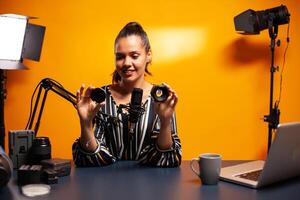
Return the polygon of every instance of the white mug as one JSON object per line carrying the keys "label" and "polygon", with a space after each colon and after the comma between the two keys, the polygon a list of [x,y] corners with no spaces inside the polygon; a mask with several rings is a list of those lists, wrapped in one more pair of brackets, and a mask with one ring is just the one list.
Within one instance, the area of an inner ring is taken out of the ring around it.
{"label": "white mug", "polygon": [[[202,184],[204,184],[213,185],[218,183],[220,174],[221,166],[221,156],[220,154],[212,153],[204,153],[206,154],[202,154],[197,158],[193,158],[190,163],[190,166],[192,170],[196,175],[200,177]],[[193,164],[196,160],[199,166],[199,172],[196,171],[193,165]]]}

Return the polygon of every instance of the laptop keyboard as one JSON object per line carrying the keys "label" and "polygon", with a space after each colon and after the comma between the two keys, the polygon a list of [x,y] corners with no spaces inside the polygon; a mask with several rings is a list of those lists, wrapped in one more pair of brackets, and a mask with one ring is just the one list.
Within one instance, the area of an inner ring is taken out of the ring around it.
{"label": "laptop keyboard", "polygon": [[258,179],[262,171],[262,169],[260,170],[249,172],[235,176],[237,177],[251,180],[256,181],[258,181]]}

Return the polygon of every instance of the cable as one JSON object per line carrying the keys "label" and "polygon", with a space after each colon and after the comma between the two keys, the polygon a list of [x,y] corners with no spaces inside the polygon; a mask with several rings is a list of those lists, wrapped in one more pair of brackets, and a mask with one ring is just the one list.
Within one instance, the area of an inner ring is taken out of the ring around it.
{"label": "cable", "polygon": [[35,88],[33,93],[31,97],[30,104],[30,111],[27,123],[25,129],[26,131],[29,125],[29,123],[32,117],[32,113],[33,101],[35,94],[37,90],[41,85],[42,81],[41,80]]}
{"label": "cable", "polygon": [[286,59],[286,55],[289,45],[290,39],[289,35],[290,23],[288,23],[287,32],[287,36],[286,40],[287,44],[284,52],[283,63],[282,68],[280,74],[280,87],[278,99],[275,104],[278,108],[279,106],[279,104],[281,100],[282,91],[283,79],[283,73],[285,66]]}

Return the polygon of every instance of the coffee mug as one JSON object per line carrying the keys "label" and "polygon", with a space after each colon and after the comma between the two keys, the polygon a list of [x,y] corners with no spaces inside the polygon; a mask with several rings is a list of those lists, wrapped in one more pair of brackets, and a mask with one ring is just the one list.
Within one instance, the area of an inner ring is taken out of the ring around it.
{"label": "coffee mug", "polygon": [[[213,153],[204,153],[206,154],[202,154],[197,158],[193,158],[190,163],[190,166],[193,172],[200,177],[202,184],[213,185],[218,183],[219,179],[220,172],[221,168],[221,155]],[[195,170],[193,163],[195,163],[196,160],[199,166],[199,172],[196,171],[198,170]]]}

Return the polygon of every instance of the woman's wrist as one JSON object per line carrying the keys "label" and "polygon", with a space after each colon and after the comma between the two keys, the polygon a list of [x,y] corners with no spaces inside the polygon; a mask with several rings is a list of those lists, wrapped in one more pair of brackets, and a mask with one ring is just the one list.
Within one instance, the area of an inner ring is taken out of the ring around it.
{"label": "woman's wrist", "polygon": [[97,147],[98,145],[95,137],[91,128],[85,127],[87,128],[83,127],[82,127],[81,131],[80,144],[82,148],[83,146],[83,149],[89,152],[93,152]]}
{"label": "woman's wrist", "polygon": [[84,150],[89,152],[93,152],[97,149],[98,145],[98,144],[95,137],[94,136],[91,138],[87,138],[81,137],[79,141],[80,143],[80,145]]}
{"label": "woman's wrist", "polygon": [[93,122],[93,121],[88,119],[88,120],[80,118],[80,122],[81,128],[83,126],[88,127],[92,126]]}
{"label": "woman's wrist", "polygon": [[97,149],[98,145],[95,137],[93,131],[93,127],[92,122],[89,122],[80,120],[81,130],[80,144],[83,149],[87,151],[92,152],[96,149]]}
{"label": "woman's wrist", "polygon": [[170,126],[171,120],[171,118],[160,118],[160,121],[161,127],[165,127]]}
{"label": "woman's wrist", "polygon": [[171,134],[171,119],[163,119],[165,120],[161,120],[160,128],[160,132],[157,139],[156,143],[159,149],[166,150],[171,148],[173,144],[173,142]]}
{"label": "woman's wrist", "polygon": [[81,134],[83,134],[87,133],[92,132],[93,128],[93,124],[92,121],[86,120],[84,120],[80,119]]}

